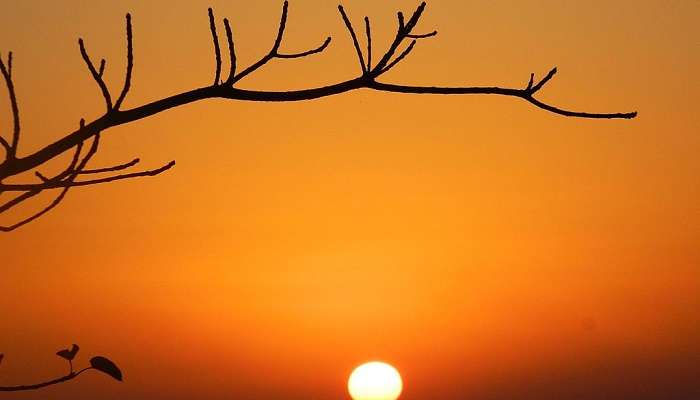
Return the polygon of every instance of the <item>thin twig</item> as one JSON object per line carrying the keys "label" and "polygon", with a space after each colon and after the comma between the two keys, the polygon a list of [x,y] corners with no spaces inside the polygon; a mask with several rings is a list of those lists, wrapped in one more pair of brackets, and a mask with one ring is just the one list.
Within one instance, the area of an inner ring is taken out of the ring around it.
{"label": "thin twig", "polygon": [[358,39],[352,24],[342,5],[339,5],[338,8],[346,27],[350,34],[357,54],[360,65],[364,76],[368,71],[364,60],[364,56],[360,47]]}
{"label": "thin twig", "polygon": [[[39,184],[5,184],[0,186],[3,190],[10,191],[46,190],[49,189],[74,187],[94,185],[139,177],[154,176],[166,171],[170,169],[176,165],[176,161],[172,161],[167,164],[156,169],[142,171],[126,174],[116,175],[98,179],[79,181],[66,180],[54,182],[47,182]],[[78,171],[75,175],[81,175]]]}
{"label": "thin twig", "polygon": [[375,67],[373,71],[376,73],[381,73],[392,58],[394,54],[402,42],[417,24],[426,6],[426,2],[422,2],[418,7],[409,20],[404,24],[403,14],[399,12],[398,14],[399,22],[399,26],[394,40],[389,49]]}
{"label": "thin twig", "polygon": [[410,54],[414,47],[417,41],[413,40],[405,50],[382,70],[382,73],[386,72],[390,70],[396,65],[403,60],[406,56]]}
{"label": "thin twig", "polygon": [[52,178],[46,178],[44,175],[37,171],[36,170],[35,175],[45,182],[58,181],[70,175],[75,171],[75,167],[77,166],[82,149],[83,145],[83,142],[79,142],[77,146],[70,164],[68,166],[64,171]]}
{"label": "thin twig", "polygon": [[35,190],[29,190],[22,194],[8,201],[0,206],[0,213],[6,212],[15,206],[35,196],[41,192],[41,190],[33,189]]}
{"label": "thin twig", "polygon": [[237,58],[234,43],[232,31],[228,18],[224,18],[224,23],[227,40],[229,52],[230,64],[230,68],[228,77],[225,83],[226,85],[230,85],[235,77],[235,75],[237,64]]}
{"label": "thin twig", "polygon": [[76,372],[72,372],[65,376],[49,381],[37,384],[29,385],[25,385],[6,387],[0,387],[0,391],[4,391],[8,392],[13,391],[23,391],[34,390],[53,385],[61,383],[74,379],[87,370],[94,369],[93,367],[88,367]]}
{"label": "thin twig", "polygon": [[323,44],[316,48],[304,52],[296,53],[292,53],[288,54],[278,53],[275,55],[277,58],[290,59],[295,58],[299,58],[319,53],[326,49],[331,42],[333,38],[327,37]]}
{"label": "thin twig", "polygon": [[523,99],[540,108],[553,113],[568,117],[573,117],[593,119],[631,119],[637,117],[637,112],[613,113],[593,113],[572,111],[549,105],[534,98],[531,92],[526,90],[495,87],[425,87],[398,85],[375,82],[370,82],[369,87],[376,90],[390,92],[401,93],[424,94],[458,95],[475,94],[491,94],[517,97]]}
{"label": "thin twig", "polygon": [[10,78],[12,77],[13,63],[13,53],[14,52],[10,51],[8,53],[8,59],[7,66],[8,74]]}
{"label": "thin twig", "polygon": [[[39,218],[47,213],[57,206],[65,197],[70,188],[71,187],[65,187],[55,199],[47,206],[45,208],[29,217],[22,220],[21,221],[9,226],[0,226],[0,232],[9,232],[17,229]],[[25,389],[17,389],[20,390],[27,390]],[[1,392],[3,388],[0,387]],[[36,193],[34,192],[28,192],[31,193]]]}
{"label": "thin twig", "polygon": [[288,8],[289,4],[287,0],[285,0],[283,6],[281,20],[279,26],[278,33],[271,51],[270,50],[270,54],[275,55],[278,51],[281,44],[286,26],[287,19],[288,15]]}
{"label": "thin twig", "polygon": [[406,34],[407,39],[408,38],[417,39],[421,39],[433,37],[437,35],[438,34],[437,30],[436,30],[429,33],[423,34]]}
{"label": "thin twig", "polygon": [[99,146],[101,135],[99,132],[94,137],[90,148],[86,154],[83,158],[78,164],[75,168],[72,174],[73,175],[77,176],[78,172],[84,169],[87,164],[97,152]]}
{"label": "thin twig", "polygon": [[287,54],[280,53],[279,49],[281,45],[286,27],[288,15],[288,1],[285,1],[283,7],[277,35],[271,50],[259,60],[241,72],[232,79],[230,83],[227,81],[227,86],[231,86],[275,58],[287,59],[292,58],[298,58],[319,53],[326,49],[332,39],[329,37],[325,40],[323,44],[316,48],[304,52]]}
{"label": "thin twig", "polygon": [[555,66],[553,69],[549,71],[547,75],[538,83],[533,87],[529,91],[534,94],[535,93],[541,89],[548,81],[552,79],[557,72],[557,68]]}
{"label": "thin twig", "polygon": [[213,10],[213,9],[209,7],[208,12],[210,27],[215,54],[216,64],[216,69],[214,83],[213,85],[216,86],[220,84],[221,66],[222,63],[221,58],[221,54],[219,42]]}
{"label": "thin twig", "polygon": [[98,72],[98,76],[102,78],[105,70],[106,65],[106,61],[105,59],[101,59],[100,66]]}
{"label": "thin twig", "polygon": [[367,44],[367,66],[366,71],[370,71],[372,68],[372,38],[370,21],[368,16],[365,16],[365,29]]}
{"label": "thin twig", "polygon": [[6,147],[7,155],[8,160],[16,158],[20,136],[20,124],[19,109],[14,86],[11,74],[12,66],[12,52],[8,52],[8,64],[7,67],[0,56],[0,70],[5,80],[10,101],[13,118],[13,132],[11,142],[9,143],[3,139],[3,147]]}
{"label": "thin twig", "polygon": [[9,155],[11,151],[11,147],[9,143],[1,136],[0,137],[0,145],[4,148],[7,155]]}
{"label": "thin twig", "polygon": [[[120,95],[115,104],[113,109],[119,110],[128,93],[130,89],[132,77],[133,65],[134,58],[133,57],[133,37],[132,28],[131,15],[127,13],[126,16],[126,25],[127,47],[127,65],[124,85]],[[102,75],[100,72],[100,76]]]}
{"label": "thin twig", "polygon": [[83,170],[78,172],[79,175],[93,174],[97,174],[109,172],[113,172],[122,170],[127,169],[134,166],[140,162],[140,158],[136,158],[128,162],[111,167],[107,167],[89,170]]}

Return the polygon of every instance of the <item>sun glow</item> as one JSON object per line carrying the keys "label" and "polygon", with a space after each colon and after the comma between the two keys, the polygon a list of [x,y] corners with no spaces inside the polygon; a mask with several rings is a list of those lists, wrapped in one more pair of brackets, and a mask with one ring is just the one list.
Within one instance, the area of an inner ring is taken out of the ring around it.
{"label": "sun glow", "polygon": [[403,388],[402,380],[399,373],[395,368],[388,364],[376,361],[366,363],[361,365],[354,370],[350,376],[348,383],[348,390],[353,400],[397,400],[401,393]]}

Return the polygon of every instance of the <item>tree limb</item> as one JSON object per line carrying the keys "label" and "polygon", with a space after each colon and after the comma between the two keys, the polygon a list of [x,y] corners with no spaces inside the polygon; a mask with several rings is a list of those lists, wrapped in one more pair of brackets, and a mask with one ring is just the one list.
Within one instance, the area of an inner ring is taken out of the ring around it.
{"label": "tree limb", "polygon": [[[96,69],[86,51],[83,40],[79,40],[81,55],[104,97],[107,109],[104,115],[88,123],[82,120],[78,129],[24,157],[16,157],[19,138],[19,113],[12,78],[12,57],[9,53],[7,67],[0,57],[0,68],[8,89],[14,122],[14,129],[11,142],[0,137],[0,144],[8,155],[0,165],[0,192],[19,191],[23,193],[0,206],[0,214],[45,190],[63,189],[49,206],[28,219],[32,220],[46,213],[62,201],[68,189],[77,186],[87,186],[127,179],[157,175],[173,167],[174,161],[156,169],[79,181],[78,177],[90,174],[109,173],[125,170],[137,164],[138,158],[128,163],[97,169],[86,169],[87,164],[97,151],[100,134],[108,129],[148,117],[170,109],[203,100],[216,98],[243,101],[270,102],[288,102],[312,100],[362,89],[393,93],[447,95],[494,95],[519,98],[540,109],[562,116],[595,119],[630,119],[636,117],[636,112],[598,113],[574,111],[542,102],[534,96],[558,73],[556,67],[535,84],[533,73],[525,89],[494,86],[475,86],[451,87],[417,86],[380,82],[379,78],[408,57],[419,40],[435,36],[437,31],[421,34],[413,32],[424,12],[427,3],[421,3],[407,21],[401,11],[397,13],[398,26],[396,34],[388,49],[373,67],[372,62],[373,45],[369,17],[364,18],[367,41],[366,61],[354,28],[342,5],[338,6],[341,17],[353,43],[362,72],[359,77],[325,86],[288,91],[260,91],[237,88],[235,84],[274,59],[296,59],[317,54],[325,50],[331,42],[330,36],[319,46],[306,51],[286,53],[280,51],[288,18],[288,2],[284,1],[277,34],[269,52],[251,65],[237,73],[236,54],[229,19],[223,18],[230,59],[230,68],[227,79],[222,84],[221,77],[222,67],[221,52],[213,10],[209,9],[209,26],[214,46],[216,64],[214,85],[194,89],[125,110],[120,109],[130,89],[134,62],[131,14],[126,15],[127,61],[124,85],[118,99],[113,105],[110,93],[103,79],[105,61]],[[49,179],[35,170],[40,183],[3,183],[5,179],[33,170],[73,148],[77,151],[65,171]],[[80,159],[83,142],[93,137],[92,146],[86,155]],[[411,41],[400,54],[395,56],[405,40]]]}
{"label": "tree limb", "polygon": [[12,61],[13,59],[12,52],[8,52],[8,56],[7,67],[0,56],[0,71],[4,78],[7,88],[10,101],[13,118],[13,132],[11,141],[9,144],[4,138],[1,142],[6,151],[6,160],[15,159],[19,143],[20,135],[20,126],[19,109],[13,81],[12,78]]}
{"label": "tree limb", "polygon": [[[80,348],[74,343],[72,348],[58,351],[56,355],[66,360],[69,364],[69,372],[67,375],[41,383],[27,385],[7,386],[0,386],[0,392],[11,392],[35,390],[69,381],[76,378],[84,372],[90,370],[101,372],[119,381],[123,380],[122,372],[116,364],[110,360],[102,356],[95,356],[90,359],[90,366],[82,369],[77,372],[73,370],[73,360],[77,354]],[[0,352],[0,362],[4,358]]]}
{"label": "tree limb", "polygon": [[93,369],[92,367],[88,367],[76,372],[72,372],[62,377],[58,378],[48,381],[36,384],[27,385],[23,385],[4,387],[0,386],[0,392],[28,391],[40,389],[49,386],[69,381],[78,377],[79,375],[88,370]]}

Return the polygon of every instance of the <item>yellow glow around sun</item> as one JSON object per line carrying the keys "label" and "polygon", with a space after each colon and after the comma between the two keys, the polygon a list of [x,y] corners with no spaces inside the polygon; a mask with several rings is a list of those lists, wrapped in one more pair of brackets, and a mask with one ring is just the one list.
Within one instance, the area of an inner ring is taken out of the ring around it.
{"label": "yellow glow around sun", "polygon": [[397,370],[389,364],[375,361],[366,363],[361,365],[354,370],[350,376],[348,383],[348,390],[353,400],[397,400],[402,391],[403,385],[401,377]]}

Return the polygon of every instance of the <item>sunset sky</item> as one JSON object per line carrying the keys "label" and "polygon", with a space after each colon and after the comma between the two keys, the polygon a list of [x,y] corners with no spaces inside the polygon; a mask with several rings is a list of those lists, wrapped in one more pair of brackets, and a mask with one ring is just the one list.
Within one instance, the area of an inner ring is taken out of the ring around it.
{"label": "sunset sky", "polygon": [[[413,53],[380,81],[412,85],[525,87],[532,71],[540,78],[556,65],[560,72],[537,96],[553,104],[585,112],[640,112],[633,120],[585,120],[554,115],[516,98],[485,96],[420,96],[363,90],[318,100],[277,104],[206,100],[106,131],[94,168],[141,158],[145,169],[177,160],[177,167],[156,177],[72,190],[58,209],[18,231],[0,236],[0,386],[38,382],[66,374],[68,365],[53,353],[76,342],[83,348],[75,364],[82,367],[92,355],[106,355],[122,367],[123,384],[95,372],[37,392],[0,394],[1,399],[291,399],[344,400],[349,373],[362,362],[379,359],[393,364],[404,376],[403,400],[651,400],[700,398],[700,89],[700,1],[494,1],[431,0],[417,31],[439,30],[437,37],[419,42]],[[124,13],[133,15],[135,60],[133,89],[124,106],[129,108],[211,83],[215,69],[206,7],[231,20],[241,65],[252,63],[269,50],[277,32],[282,0],[138,1],[7,1],[0,13],[0,52],[14,51],[14,75],[24,130],[19,154],[28,154],[77,129],[80,118],[95,119],[103,112],[102,98],[79,56],[77,40],[81,36],[94,59],[107,58],[106,80],[115,93],[122,87],[125,62]],[[275,60],[239,85],[262,90],[298,89],[335,83],[358,76],[360,67],[334,0],[292,0],[283,51],[304,51],[333,36],[331,46],[322,54],[299,60]],[[347,0],[342,3],[359,29],[365,15],[371,16],[376,52],[386,48],[395,34],[397,9],[410,15],[418,1]],[[0,135],[10,134],[11,116],[4,83],[0,92]],[[49,195],[1,218],[12,222],[52,200]],[[63,156],[41,172],[60,171],[69,160]]]}

